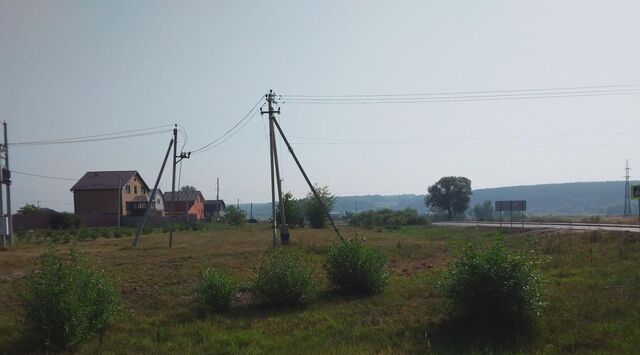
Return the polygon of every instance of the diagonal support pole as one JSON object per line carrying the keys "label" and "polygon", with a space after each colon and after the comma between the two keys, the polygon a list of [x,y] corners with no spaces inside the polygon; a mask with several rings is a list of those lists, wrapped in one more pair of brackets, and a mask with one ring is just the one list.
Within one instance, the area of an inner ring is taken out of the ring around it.
{"label": "diagonal support pole", "polygon": [[174,144],[174,140],[171,139],[160,170],[158,176],[151,194],[149,202],[145,211],[144,217],[141,224],[138,227],[135,238],[133,244],[134,248],[139,242],[140,237],[142,230],[143,230],[149,215],[151,208],[151,202],[155,200],[155,195],[158,189],[158,186],[162,176],[168,157],[171,151],[171,149]]}
{"label": "diagonal support pole", "polygon": [[293,149],[285,135],[279,124],[275,118],[273,118],[273,121],[280,134],[288,148],[288,149],[295,161],[312,192],[322,207],[325,214],[329,220],[340,240],[345,241],[341,233],[330,214],[328,209],[320,197],[301,165]]}

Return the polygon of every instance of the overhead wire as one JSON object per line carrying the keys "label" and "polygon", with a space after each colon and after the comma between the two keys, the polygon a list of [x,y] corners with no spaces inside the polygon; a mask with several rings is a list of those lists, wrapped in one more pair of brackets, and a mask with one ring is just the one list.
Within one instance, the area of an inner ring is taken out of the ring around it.
{"label": "overhead wire", "polygon": [[[163,126],[158,126],[132,130],[127,130],[108,133],[84,136],[65,138],[42,140],[38,140],[28,141],[9,143],[9,146],[45,145],[56,144],[83,143],[81,142],[99,141],[142,136],[162,133],[166,133],[166,130],[160,130],[159,129],[171,127],[173,125],[161,125]],[[153,132],[137,133],[151,130],[158,130]]]}
{"label": "overhead wire", "polygon": [[628,91],[630,92],[607,93],[590,94],[590,93],[578,94],[538,95],[532,95],[512,97],[470,97],[466,98],[462,97],[446,97],[434,99],[413,99],[391,100],[318,100],[283,100],[282,104],[329,104],[333,105],[348,104],[405,104],[428,103],[457,102],[492,101],[524,100],[537,99],[570,98],[574,97],[597,96],[611,96],[634,95],[640,94],[640,91]]}
{"label": "overhead wire", "polygon": [[161,130],[163,131],[158,131],[142,133],[125,135],[109,137],[89,139],[76,140],[70,141],[62,141],[37,143],[21,144],[17,143],[11,144],[10,142],[9,146],[28,146],[49,145],[53,145],[70,144],[91,142],[104,141],[123,139],[137,137],[147,136],[167,133],[167,130]]}
{"label": "overhead wire", "polygon": [[370,140],[356,141],[346,138],[313,137],[311,136],[291,136],[290,139],[297,140],[296,144],[321,145],[326,144],[383,144],[406,143],[453,143],[458,142],[489,141],[535,139],[561,138],[570,137],[598,136],[609,135],[635,135],[640,133],[638,130],[631,130],[629,131],[601,132],[570,133],[560,134],[536,135],[512,136],[469,137],[461,138],[443,138],[419,140]]}
{"label": "overhead wire", "polygon": [[78,180],[76,179],[70,178],[58,177],[43,175],[38,174],[30,173],[14,170],[12,168],[11,173],[12,173],[34,177],[49,179],[57,180],[76,181]]}
{"label": "overhead wire", "polygon": [[183,143],[181,148],[181,152],[185,150],[184,149],[188,142],[188,135],[186,130],[182,125],[178,124],[176,125],[179,127],[178,131],[180,132],[183,138]]}
{"label": "overhead wire", "polygon": [[433,93],[415,93],[393,94],[359,94],[327,95],[289,94],[279,95],[279,97],[315,97],[322,97],[326,98],[341,97],[390,97],[413,96],[454,95],[481,94],[509,93],[522,92],[547,91],[556,91],[579,90],[594,89],[635,88],[639,88],[640,85],[632,84],[626,84],[622,85],[607,85],[585,86],[559,87],[536,88],[530,89],[518,89],[496,90],[474,91],[437,92]]}
{"label": "overhead wire", "polygon": [[327,95],[321,96],[281,95],[282,103],[303,104],[386,104],[448,102],[458,102],[481,101],[535,99],[544,99],[568,97],[595,96],[630,95],[640,94],[640,86],[621,86],[579,87],[556,89],[527,89],[507,90],[475,91],[421,94],[398,94],[376,95]]}
{"label": "overhead wire", "polygon": [[234,132],[227,136],[222,140],[214,144],[203,150],[201,150],[195,153],[192,152],[192,154],[198,154],[203,153],[212,149],[226,142],[237,134],[255,117],[256,117],[259,112],[260,111],[255,111],[249,118],[242,123],[242,125],[237,128]]}
{"label": "overhead wire", "polygon": [[232,137],[238,133],[241,129],[245,127],[248,122],[260,111],[256,111],[263,99],[263,95],[260,98],[247,113],[244,117],[228,130],[221,135],[217,137],[207,144],[195,150],[191,151],[191,154],[198,154],[203,153],[225,142]]}

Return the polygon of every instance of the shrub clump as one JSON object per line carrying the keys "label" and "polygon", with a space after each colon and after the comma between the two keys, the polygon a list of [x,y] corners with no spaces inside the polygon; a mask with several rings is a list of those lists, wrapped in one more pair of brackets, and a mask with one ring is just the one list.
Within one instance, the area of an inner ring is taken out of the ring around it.
{"label": "shrub clump", "polygon": [[202,274],[194,290],[195,300],[200,310],[204,313],[215,312],[219,312],[227,310],[232,306],[234,294],[236,290],[236,281],[230,276],[218,271],[208,268]]}
{"label": "shrub clump", "polygon": [[355,226],[367,228],[384,227],[390,229],[398,229],[402,226],[411,225],[427,225],[428,222],[425,216],[420,214],[417,210],[411,208],[407,208],[401,211],[395,211],[390,209],[372,210],[362,212],[356,215],[351,213],[346,214],[346,218],[349,224]]}
{"label": "shrub clump", "polygon": [[327,252],[324,268],[333,287],[343,293],[373,294],[382,290],[387,282],[389,274],[386,270],[387,258],[380,250],[367,246],[363,241],[355,239],[350,239],[329,246]]}
{"label": "shrub clump", "polygon": [[287,306],[305,305],[315,298],[317,290],[316,282],[313,276],[314,272],[313,268],[305,259],[303,254],[299,249],[291,247],[282,247],[269,252],[267,258],[258,269],[256,277],[253,281],[251,286],[253,294],[257,301],[265,305],[278,307]]}
{"label": "shrub clump", "polygon": [[25,336],[36,346],[57,349],[68,348],[83,341],[96,334],[102,335],[108,326],[116,317],[120,308],[121,298],[116,286],[101,272],[94,271],[88,267],[86,261],[75,252],[71,251],[68,260],[56,254],[55,249],[51,249],[41,257],[38,271],[33,271],[26,277],[27,285],[21,296],[24,313]]}
{"label": "shrub clump", "polygon": [[478,329],[507,329],[511,327],[517,327],[529,324],[540,311],[544,303],[544,281],[541,274],[537,269],[535,261],[523,255],[511,255],[501,242],[495,242],[492,246],[479,250],[468,245],[462,249],[458,258],[452,262],[444,275],[444,279],[440,286],[451,305],[451,311],[454,319],[464,322],[467,326]]}

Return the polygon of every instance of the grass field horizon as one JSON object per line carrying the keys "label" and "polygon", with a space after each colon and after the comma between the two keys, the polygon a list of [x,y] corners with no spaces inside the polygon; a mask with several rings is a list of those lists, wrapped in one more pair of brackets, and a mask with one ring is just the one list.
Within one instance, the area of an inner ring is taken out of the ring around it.
{"label": "grass field horizon", "polygon": [[[132,248],[132,237],[113,238],[57,245],[58,252],[64,253],[71,247],[86,254],[95,269],[102,270],[117,283],[125,301],[124,313],[107,332],[101,342],[96,338],[73,349],[77,353],[396,353],[525,352],[640,353],[640,236],[636,233],[606,232],[517,231],[501,232],[494,228],[458,228],[413,226],[394,231],[343,227],[346,236],[365,238],[368,244],[380,247],[389,257],[390,284],[381,294],[362,298],[340,296],[330,290],[321,267],[325,246],[336,238],[332,230],[292,229],[292,245],[301,247],[314,266],[321,291],[318,299],[305,308],[265,309],[253,303],[245,291],[236,295],[237,306],[225,313],[203,317],[193,311],[192,290],[202,270],[208,267],[225,270],[246,285],[271,246],[270,225],[258,224],[236,228],[221,224],[205,231],[180,231],[175,234],[173,248],[168,249],[168,235],[161,233],[143,235],[140,247]],[[436,285],[442,272],[460,247],[468,242],[479,246],[497,239],[501,239],[512,252],[533,253],[542,260],[540,267],[547,279],[548,302],[531,333],[514,335],[512,339],[497,341],[459,332],[446,325],[446,302]],[[21,340],[21,313],[17,290],[23,287],[25,275],[37,265],[37,257],[47,250],[46,244],[19,244],[0,254],[0,353],[10,353],[35,351]]]}

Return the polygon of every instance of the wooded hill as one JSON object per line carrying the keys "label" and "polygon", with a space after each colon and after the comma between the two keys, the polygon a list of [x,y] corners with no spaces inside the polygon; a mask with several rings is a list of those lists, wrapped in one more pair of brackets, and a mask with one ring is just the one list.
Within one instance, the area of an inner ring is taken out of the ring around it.
{"label": "wooded hill", "polygon": [[[487,200],[527,200],[528,215],[623,215],[625,181],[605,181],[603,182],[584,182],[504,187],[473,190],[470,207]],[[344,196],[338,196],[333,212],[343,213],[348,211],[355,212],[357,200],[358,211],[387,208],[397,210],[409,207],[417,210],[422,213],[427,212],[424,203],[424,194]],[[260,203],[253,206],[253,218],[269,218],[271,214],[271,203]],[[637,215],[638,201],[632,200],[632,212]],[[241,204],[240,207],[249,212],[249,204]],[[631,184],[640,183],[636,181]]]}

